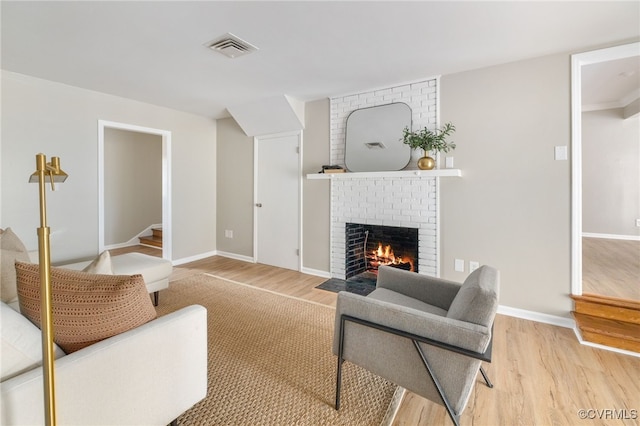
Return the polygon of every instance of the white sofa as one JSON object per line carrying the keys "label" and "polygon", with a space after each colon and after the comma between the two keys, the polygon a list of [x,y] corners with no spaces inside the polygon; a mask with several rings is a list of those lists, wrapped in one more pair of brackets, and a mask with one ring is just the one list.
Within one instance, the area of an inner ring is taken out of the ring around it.
{"label": "white sofa", "polygon": [[[137,328],[104,340],[67,355],[63,355],[55,360],[55,394],[58,425],[167,425],[205,396],[207,389],[207,311],[203,306],[193,305],[149,322]],[[36,366],[26,371],[22,371],[0,383],[0,425],[44,425],[44,411],[42,367]],[[13,315],[18,314],[2,302],[3,322],[7,313]],[[3,352],[7,348],[3,339]],[[2,333],[7,330],[3,323]]]}

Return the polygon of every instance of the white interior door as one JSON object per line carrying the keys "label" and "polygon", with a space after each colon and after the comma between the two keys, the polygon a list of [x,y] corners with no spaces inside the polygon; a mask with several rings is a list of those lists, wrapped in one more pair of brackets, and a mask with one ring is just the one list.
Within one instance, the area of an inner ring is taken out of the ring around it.
{"label": "white interior door", "polygon": [[254,247],[256,262],[295,270],[299,270],[299,246],[300,172],[299,156],[300,140],[300,134],[256,138],[255,143],[256,166],[255,175],[255,242]]}

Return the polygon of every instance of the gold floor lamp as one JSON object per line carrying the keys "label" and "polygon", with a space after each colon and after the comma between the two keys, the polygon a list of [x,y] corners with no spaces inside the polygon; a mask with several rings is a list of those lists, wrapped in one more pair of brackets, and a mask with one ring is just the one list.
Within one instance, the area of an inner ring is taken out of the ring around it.
{"label": "gold floor lamp", "polygon": [[30,177],[29,182],[39,182],[40,226],[37,231],[38,237],[39,261],[39,268],[41,287],[41,319],[42,341],[45,425],[56,425],[55,401],[53,327],[51,293],[50,230],[47,225],[46,202],[46,183],[50,181],[52,190],[55,190],[54,182],[64,182],[68,176],[60,167],[60,161],[58,157],[52,157],[50,162],[46,163],[46,156],[40,153],[36,155],[36,170]]}

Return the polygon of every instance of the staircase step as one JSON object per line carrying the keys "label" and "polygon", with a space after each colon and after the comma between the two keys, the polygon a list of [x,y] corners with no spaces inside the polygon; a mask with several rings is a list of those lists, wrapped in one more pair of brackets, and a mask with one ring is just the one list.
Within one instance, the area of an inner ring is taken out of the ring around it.
{"label": "staircase step", "polygon": [[590,342],[602,344],[608,346],[615,347],[640,353],[640,325],[633,323],[609,319],[580,313],[574,311],[572,313],[584,339]]}
{"label": "staircase step", "polygon": [[591,294],[584,294],[581,296],[571,296],[574,301],[576,312],[582,314],[606,319],[622,321],[635,324],[640,325],[640,302],[630,300]]}
{"label": "staircase step", "polygon": [[140,244],[155,247],[162,248],[162,238],[154,237],[156,236],[150,235],[152,236],[147,236],[139,237]]}
{"label": "staircase step", "polygon": [[155,237],[162,239],[163,235],[162,228],[152,228],[152,235]]}

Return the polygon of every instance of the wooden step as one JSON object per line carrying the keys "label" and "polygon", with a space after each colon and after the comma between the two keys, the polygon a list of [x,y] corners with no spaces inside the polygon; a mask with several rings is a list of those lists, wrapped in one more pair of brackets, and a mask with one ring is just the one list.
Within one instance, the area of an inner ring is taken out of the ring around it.
{"label": "wooden step", "polygon": [[163,248],[163,236],[162,227],[156,228],[151,228],[152,234],[150,235],[139,237],[140,244],[143,245],[159,248]]}
{"label": "wooden step", "polygon": [[640,302],[636,301],[605,296],[592,294],[584,294],[581,296],[571,296],[574,301],[576,312],[582,314],[614,320],[622,321],[640,325]]}
{"label": "wooden step", "polygon": [[576,312],[572,312],[584,340],[591,342],[636,352],[640,353],[640,325],[633,323],[609,319],[580,313]]}
{"label": "wooden step", "polygon": [[152,228],[152,236],[162,239],[163,235],[162,228]]}

